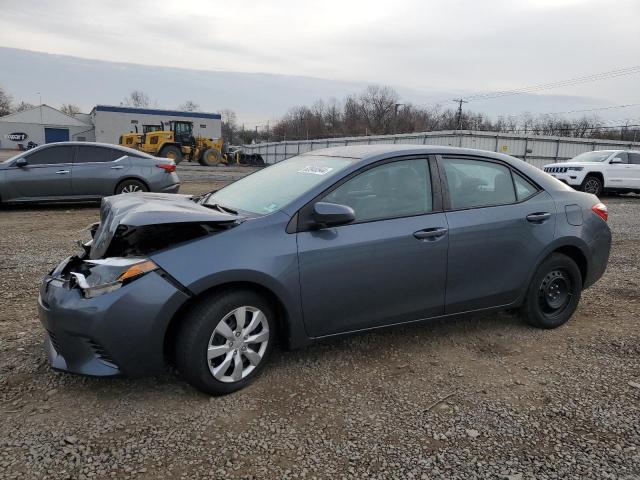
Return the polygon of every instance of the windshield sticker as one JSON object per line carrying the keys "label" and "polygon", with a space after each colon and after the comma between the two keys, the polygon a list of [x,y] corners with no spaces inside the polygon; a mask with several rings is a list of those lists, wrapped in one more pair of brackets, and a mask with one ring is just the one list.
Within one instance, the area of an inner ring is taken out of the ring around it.
{"label": "windshield sticker", "polygon": [[329,167],[307,166],[297,172],[300,173],[305,173],[317,175],[325,175],[334,169],[330,167]]}

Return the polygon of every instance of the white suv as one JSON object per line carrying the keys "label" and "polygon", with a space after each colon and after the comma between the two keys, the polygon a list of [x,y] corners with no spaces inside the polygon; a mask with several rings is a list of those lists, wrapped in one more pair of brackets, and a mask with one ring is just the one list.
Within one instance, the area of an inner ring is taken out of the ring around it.
{"label": "white suv", "polygon": [[640,151],[610,150],[586,152],[575,157],[567,162],[551,164],[544,166],[544,171],[575,188],[592,194],[599,195],[604,191],[623,193],[633,192],[640,193]]}

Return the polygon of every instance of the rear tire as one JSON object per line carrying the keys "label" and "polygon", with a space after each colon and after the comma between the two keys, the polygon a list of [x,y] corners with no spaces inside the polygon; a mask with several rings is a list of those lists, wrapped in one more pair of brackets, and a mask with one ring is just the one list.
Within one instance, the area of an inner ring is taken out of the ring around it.
{"label": "rear tire", "polygon": [[142,182],[138,180],[132,179],[121,181],[116,188],[115,193],[116,195],[126,193],[130,193],[145,192],[149,191],[146,185]]}
{"label": "rear tire", "polygon": [[[260,374],[268,360],[276,334],[276,323],[273,309],[265,299],[256,293],[248,290],[230,290],[212,296],[203,300],[188,311],[178,329],[176,339],[176,367],[188,383],[205,393],[212,395],[222,395],[231,393],[247,386]],[[239,328],[239,323],[243,323],[243,328]]]}
{"label": "rear tire", "polygon": [[174,161],[174,163],[179,164],[183,159],[183,155],[181,150],[177,146],[173,145],[170,145],[163,147],[160,153],[160,156],[166,158],[170,159]]}
{"label": "rear tire", "polygon": [[580,189],[584,192],[593,194],[597,196],[601,195],[603,191],[603,184],[602,180],[598,177],[593,175],[588,175],[584,180],[582,184]]}
{"label": "rear tire", "polygon": [[199,159],[199,163],[204,166],[215,166],[221,163],[222,159],[220,152],[216,149],[210,148],[203,152]]}
{"label": "rear tire", "polygon": [[580,299],[582,288],[582,275],[576,263],[568,256],[558,253],[553,253],[539,266],[535,273],[528,289],[524,304],[521,308],[521,315],[526,322],[535,327],[547,329],[556,328],[567,322],[576,310]]}

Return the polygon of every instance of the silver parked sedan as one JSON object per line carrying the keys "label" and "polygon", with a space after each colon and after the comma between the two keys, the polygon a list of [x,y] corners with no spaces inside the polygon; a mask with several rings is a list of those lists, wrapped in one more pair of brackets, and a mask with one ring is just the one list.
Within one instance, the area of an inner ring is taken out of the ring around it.
{"label": "silver parked sedan", "polygon": [[143,191],[177,193],[180,186],[175,164],[169,159],[159,158],[128,148],[91,142],[62,142],[44,145],[15,156],[0,164],[0,202],[5,203],[40,202],[49,201],[89,201],[116,194]]}

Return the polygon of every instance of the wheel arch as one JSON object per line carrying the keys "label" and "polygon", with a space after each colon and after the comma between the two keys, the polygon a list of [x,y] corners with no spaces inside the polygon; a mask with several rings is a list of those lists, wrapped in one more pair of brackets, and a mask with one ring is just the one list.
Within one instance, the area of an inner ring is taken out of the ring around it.
{"label": "wheel arch", "polygon": [[603,173],[599,171],[589,171],[585,174],[583,182],[590,176],[595,177],[597,177],[602,183],[603,188],[605,188],[605,184],[604,177]]}
{"label": "wheel arch", "polygon": [[194,295],[187,300],[175,313],[169,322],[165,330],[163,345],[163,349],[166,357],[173,358],[175,341],[177,330],[183,320],[185,315],[197,304],[204,299],[212,295],[216,295],[228,290],[246,290],[258,293],[275,309],[278,334],[278,339],[284,344],[285,348],[292,348],[291,332],[291,316],[285,305],[284,301],[271,289],[259,283],[251,281],[232,281],[213,286]]}

